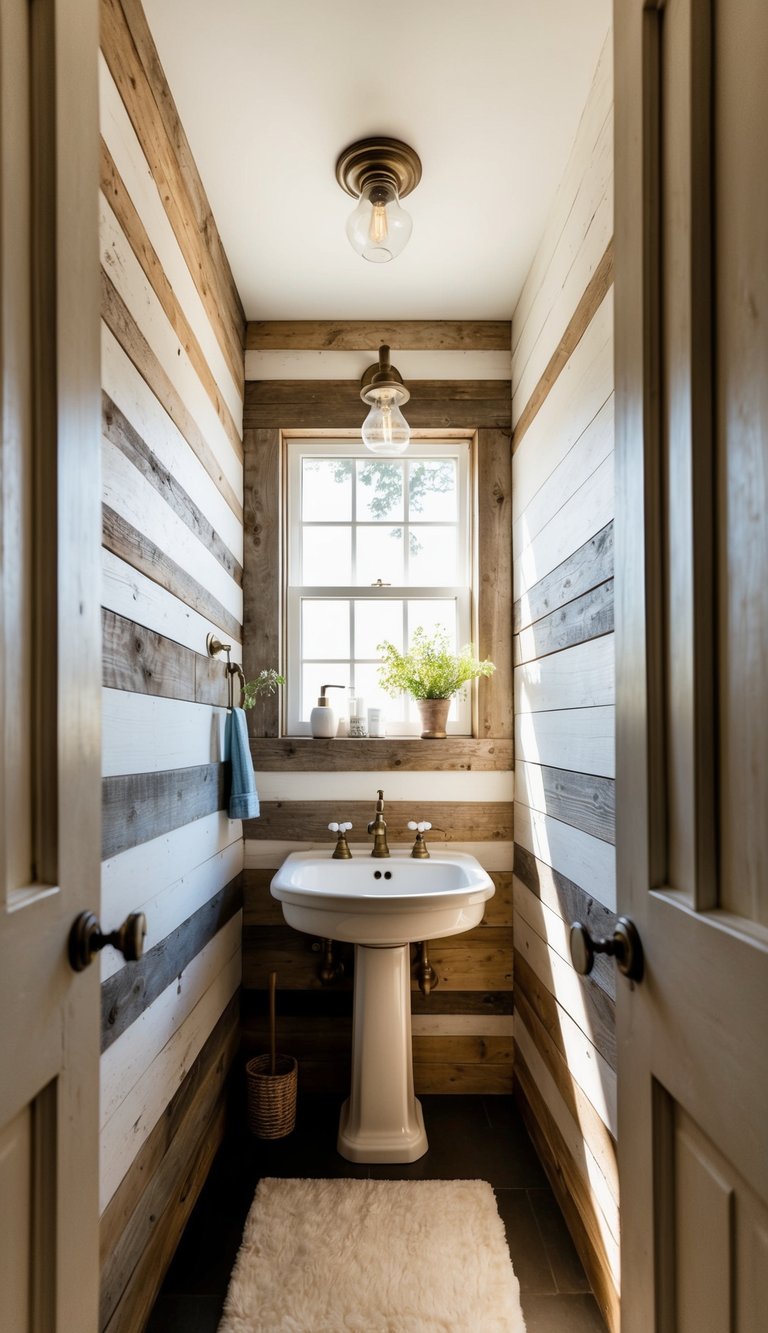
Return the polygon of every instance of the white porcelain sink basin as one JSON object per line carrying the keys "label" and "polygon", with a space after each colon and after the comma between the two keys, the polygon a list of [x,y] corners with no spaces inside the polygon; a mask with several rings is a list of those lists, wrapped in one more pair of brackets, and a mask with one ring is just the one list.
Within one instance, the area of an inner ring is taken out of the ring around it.
{"label": "white porcelain sink basin", "polygon": [[476,927],[482,919],[486,900],[494,895],[494,883],[472,855],[448,850],[431,851],[429,859],[412,859],[409,848],[391,849],[390,858],[372,858],[367,848],[350,860],[334,860],[326,849],[291,853],[271,882],[271,894],[281,902],[286,922],[297,930],[322,937],[369,946],[389,947],[453,935]]}
{"label": "white porcelain sink basin", "polygon": [[423,1155],[428,1147],[421,1106],[414,1094],[411,1036],[410,992],[411,988],[410,943],[453,935],[476,927],[482,918],[486,901],[495,893],[493,881],[472,855],[449,850],[431,851],[429,859],[412,859],[409,848],[390,849],[389,858],[372,858],[369,846],[353,850],[352,860],[333,859],[327,848],[290,854],[271,882],[271,894],[280,901],[286,922],[297,930],[324,938],[355,943],[355,961],[351,1091],[341,1111],[337,1148],[343,1157],[355,1162],[413,1162]]}

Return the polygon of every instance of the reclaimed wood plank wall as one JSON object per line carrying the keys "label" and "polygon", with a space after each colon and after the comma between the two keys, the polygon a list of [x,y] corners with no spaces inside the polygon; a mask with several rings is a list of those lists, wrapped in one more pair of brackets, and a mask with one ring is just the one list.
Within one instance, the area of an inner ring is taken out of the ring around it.
{"label": "reclaimed wood plank wall", "polygon": [[279,493],[281,428],[360,429],[359,378],[385,340],[411,389],[408,418],[414,428],[465,428],[476,435],[481,586],[479,591],[478,650],[496,661],[498,673],[480,691],[476,737],[433,744],[416,740],[315,741],[305,738],[280,738],[276,704],[255,710],[250,719],[253,756],[261,798],[261,818],[246,824],[244,968],[244,1042],[247,1053],[263,1050],[266,1039],[266,982],[273,967],[279,975],[282,1046],[299,1057],[302,1088],[342,1093],[348,1088],[353,948],[336,946],[345,974],[325,987],[319,979],[319,942],[287,928],[268,888],[272,875],[289,849],[332,842],[326,826],[333,819],[350,818],[361,841],[374,808],[377,788],[383,786],[391,841],[410,842],[407,819],[423,817],[434,823],[433,840],[452,839],[476,854],[495,879],[497,892],[479,929],[430,946],[430,958],[441,982],[428,999],[412,983],[415,1081],[420,1092],[510,1092],[512,1085],[512,714],[510,420],[509,322],[360,322],[304,321],[250,324],[247,333],[245,415],[246,490],[245,626],[247,675],[279,661]]}
{"label": "reclaimed wood plank wall", "polygon": [[226,816],[228,768],[224,747],[226,688],[223,666],[206,655],[207,632],[231,642],[238,661],[242,645],[244,319],[228,264],[138,0],[103,0],[100,74],[104,565],[103,572],[103,848],[102,921],[111,929],[132,910],[144,910],[148,923],[145,956],[135,965],[109,950],[102,955],[101,1162],[102,1328],[114,1332],[142,1328],[223,1132],[225,1081],[238,1047],[242,922],[242,825]]}
{"label": "reclaimed wood plank wall", "polygon": [[610,933],[615,919],[613,580],[613,128],[611,38],[601,57],[566,172],[512,321],[515,730],[515,844],[513,894],[515,918],[515,1093],[581,1251],[610,1328],[618,1330],[619,1224],[616,1155],[616,1097],[613,963],[601,959],[590,980],[578,977],[569,962],[568,925],[578,917],[597,934]]}

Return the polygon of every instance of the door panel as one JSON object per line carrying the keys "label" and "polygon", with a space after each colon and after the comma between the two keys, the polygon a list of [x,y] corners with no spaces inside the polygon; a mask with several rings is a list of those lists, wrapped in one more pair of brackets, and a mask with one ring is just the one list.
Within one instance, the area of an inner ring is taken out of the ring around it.
{"label": "door panel", "polygon": [[0,405],[3,427],[0,485],[0,721],[3,757],[0,800],[0,1248],[3,1329],[69,1331],[96,1328],[98,1284],[98,969],[77,978],[67,962],[70,923],[82,908],[98,911],[100,860],[100,627],[99,362],[97,201],[98,171],[97,79],[98,17],[95,0],[3,0],[0,16],[0,282],[2,301]]}
{"label": "door panel", "polygon": [[620,1183],[622,1202],[622,1327],[630,1333],[756,1333],[766,1318],[762,1261],[768,1230],[768,1077],[764,1031],[768,1004],[768,534],[768,228],[768,161],[764,140],[768,114],[768,10],[756,0],[633,0],[616,5],[617,761],[618,905],[636,923],[645,949],[645,979],[637,986],[620,979],[617,994]]}
{"label": "door panel", "polygon": [[[657,1268],[662,1280],[657,1285],[658,1327],[670,1333],[699,1333],[703,1329],[756,1329],[762,1327],[768,1296],[768,1210],[762,1200],[685,1111],[658,1086],[655,1097],[655,1142],[665,1159],[666,1171],[658,1190]],[[692,1217],[706,1220],[703,1226],[691,1226]]]}
{"label": "door panel", "polygon": [[768,27],[763,0],[730,0],[715,7],[715,29],[718,58],[715,88],[714,155],[717,248],[716,259],[716,362],[720,655],[720,729],[722,756],[721,901],[724,908],[768,927],[768,725],[766,702],[766,669],[768,665],[768,383],[768,181],[765,135],[768,112]]}
{"label": "door panel", "polygon": [[0,1130],[0,1234],[4,1238],[0,1253],[0,1290],[3,1294],[4,1317],[8,1316],[10,1329],[26,1329],[30,1324],[30,1284],[31,1196],[29,1184],[31,1177],[31,1108],[26,1106]]}

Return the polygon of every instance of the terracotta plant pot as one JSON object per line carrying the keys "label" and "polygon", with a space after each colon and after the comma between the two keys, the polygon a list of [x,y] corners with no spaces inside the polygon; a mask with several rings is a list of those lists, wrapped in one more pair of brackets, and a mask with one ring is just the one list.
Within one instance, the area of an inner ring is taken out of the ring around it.
{"label": "terracotta plant pot", "polygon": [[422,727],[421,739],[446,739],[446,722],[451,702],[451,698],[435,699],[429,699],[420,699],[416,700],[420,715]]}

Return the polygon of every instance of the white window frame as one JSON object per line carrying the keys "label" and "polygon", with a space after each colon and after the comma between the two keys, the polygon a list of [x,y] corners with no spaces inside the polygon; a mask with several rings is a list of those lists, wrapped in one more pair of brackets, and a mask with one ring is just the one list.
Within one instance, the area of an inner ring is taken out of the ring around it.
{"label": "white window frame", "polygon": [[[284,438],[285,460],[285,669],[286,673],[284,735],[310,735],[309,720],[301,720],[302,688],[301,602],[306,598],[352,600],[396,600],[405,603],[410,600],[448,600],[455,606],[458,646],[472,639],[472,541],[471,518],[472,435],[461,438],[412,437],[407,450],[397,458],[455,458],[457,462],[457,541],[460,583],[443,586],[385,586],[349,585],[309,586],[297,581],[301,565],[301,497],[302,459],[309,457],[372,458],[359,438],[315,436]],[[471,737],[473,692],[470,686],[463,697],[456,700],[456,717],[448,720],[448,734]],[[388,735],[418,736],[421,729],[412,701],[408,720],[388,721]],[[446,522],[436,522],[431,526],[444,527]],[[352,523],[357,522],[353,502]],[[342,701],[331,696],[332,705]],[[351,661],[346,656],[339,664]]]}

